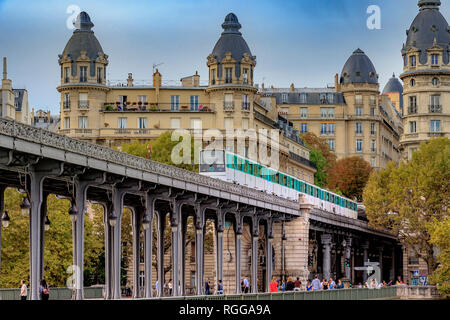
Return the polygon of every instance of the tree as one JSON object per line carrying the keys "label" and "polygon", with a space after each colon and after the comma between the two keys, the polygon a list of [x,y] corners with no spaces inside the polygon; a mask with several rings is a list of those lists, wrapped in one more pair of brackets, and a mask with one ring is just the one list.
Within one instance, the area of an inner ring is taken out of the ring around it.
{"label": "tree", "polygon": [[430,233],[430,242],[438,248],[439,252],[437,256],[437,261],[439,264],[438,268],[434,272],[431,278],[431,282],[437,284],[438,289],[445,297],[450,298],[450,217],[447,216],[444,220],[440,221],[435,219],[428,225],[428,229]]}
{"label": "tree", "polygon": [[419,150],[414,152],[411,160],[398,166],[392,163],[388,164],[387,168],[371,176],[364,191],[363,197],[369,224],[374,227],[387,229],[397,234],[401,242],[414,250],[415,254],[426,262],[429,275],[437,268],[437,262],[434,253],[435,245],[431,239],[430,230],[430,224],[434,221],[443,221],[449,215],[450,187],[450,140],[446,138],[435,138],[421,144]]}
{"label": "tree", "polygon": [[359,157],[349,157],[337,161],[328,171],[328,187],[332,190],[339,190],[346,197],[353,199],[357,198],[357,201],[362,201],[362,196],[364,188],[373,169],[367,161]]}
{"label": "tree", "polygon": [[300,134],[300,136],[304,141],[306,145],[310,148],[310,160],[316,164],[317,170],[314,177],[314,183],[319,186],[323,187],[327,186],[328,182],[328,173],[330,168],[335,164],[336,160],[336,156],[331,150],[327,141],[311,132]]}

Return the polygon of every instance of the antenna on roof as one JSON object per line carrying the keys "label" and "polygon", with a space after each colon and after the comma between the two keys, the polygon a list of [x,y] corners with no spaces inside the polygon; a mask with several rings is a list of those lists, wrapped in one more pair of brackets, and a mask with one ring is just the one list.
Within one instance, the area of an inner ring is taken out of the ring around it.
{"label": "antenna on roof", "polygon": [[153,73],[155,73],[155,68],[165,63],[162,62],[158,64],[153,63]]}

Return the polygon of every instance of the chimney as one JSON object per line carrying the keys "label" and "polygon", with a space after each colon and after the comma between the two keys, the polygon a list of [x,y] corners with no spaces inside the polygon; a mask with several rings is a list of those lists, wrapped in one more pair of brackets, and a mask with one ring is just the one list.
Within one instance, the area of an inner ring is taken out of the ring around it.
{"label": "chimney", "polygon": [[290,91],[293,92],[295,91],[295,88],[293,83],[291,83],[290,87]]}
{"label": "chimney", "polygon": [[162,77],[157,68],[155,72],[153,75],[153,85],[155,88],[159,88],[161,85],[162,81]]}
{"label": "chimney", "polygon": [[132,73],[128,73],[127,84],[128,87],[132,87],[133,86],[133,82]]}
{"label": "chimney", "polygon": [[194,87],[198,87],[200,84],[200,76],[198,75],[198,71],[196,71],[195,75],[193,77],[193,85]]}
{"label": "chimney", "polygon": [[3,80],[7,80],[7,59],[5,56],[3,59]]}
{"label": "chimney", "polygon": [[264,83],[261,84],[262,91],[264,91],[265,90]]}
{"label": "chimney", "polygon": [[336,91],[340,91],[339,77],[340,76],[336,73],[334,78],[335,86]]}

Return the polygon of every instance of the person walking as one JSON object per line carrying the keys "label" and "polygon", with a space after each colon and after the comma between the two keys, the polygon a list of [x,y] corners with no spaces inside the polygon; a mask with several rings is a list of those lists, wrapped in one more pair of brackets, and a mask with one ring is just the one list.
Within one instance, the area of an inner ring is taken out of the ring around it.
{"label": "person walking", "polygon": [[322,283],[321,285],[321,289],[324,290],[328,290],[328,284],[327,279],[324,278]]}
{"label": "person walking", "polygon": [[310,281],[308,279],[306,286],[306,291],[312,291],[313,289],[313,287]]}
{"label": "person walking", "polygon": [[321,288],[321,283],[319,279],[319,277],[316,273],[314,280],[313,278],[312,284],[311,282],[314,291],[320,290]]}
{"label": "person walking", "polygon": [[49,289],[48,284],[47,284],[45,279],[42,279],[41,282],[39,290],[41,296],[41,300],[49,300],[49,293],[50,293]]}
{"label": "person walking", "polygon": [[222,280],[218,280],[217,289],[217,294],[219,295],[223,295],[223,289]]}
{"label": "person walking", "polygon": [[209,279],[206,281],[205,282],[204,287],[205,291],[205,295],[210,295],[210,288]]}
{"label": "person walking", "polygon": [[336,288],[336,284],[332,277],[330,277],[329,282],[329,289],[332,290]]}
{"label": "person walking", "polygon": [[269,288],[271,293],[278,292],[278,284],[275,277],[273,277],[271,282],[270,284],[270,288]]}
{"label": "person walking", "polygon": [[280,288],[281,286],[281,291],[284,292],[286,291],[286,282],[283,278]]}
{"label": "person walking", "polygon": [[28,290],[24,280],[21,280],[20,285],[21,283],[21,286],[20,295],[19,295],[21,300],[27,300],[27,292]]}
{"label": "person walking", "polygon": [[290,278],[289,276],[288,281],[286,285],[286,291],[293,291],[295,286],[294,281],[293,283],[291,276]]}
{"label": "person walking", "polygon": [[244,287],[245,285],[244,293],[248,293],[249,291],[249,281],[247,275],[244,279]]}
{"label": "person walking", "polygon": [[301,282],[299,278],[300,277],[297,277],[295,282],[294,283],[294,291],[301,291]]}
{"label": "person walking", "polygon": [[172,294],[173,286],[172,279],[170,279],[168,284],[169,292],[170,297]]}
{"label": "person walking", "polygon": [[344,284],[343,283],[339,278],[338,283],[336,286],[336,289],[343,289],[344,288]]}

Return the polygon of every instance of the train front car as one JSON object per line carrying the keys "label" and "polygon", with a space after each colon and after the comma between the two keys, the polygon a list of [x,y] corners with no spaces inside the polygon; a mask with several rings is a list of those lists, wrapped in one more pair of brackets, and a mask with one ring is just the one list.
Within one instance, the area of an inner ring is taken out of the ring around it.
{"label": "train front car", "polygon": [[225,181],[228,181],[227,176],[226,164],[225,159],[225,154],[224,150],[206,150],[200,150],[200,159],[199,172],[200,174]]}

